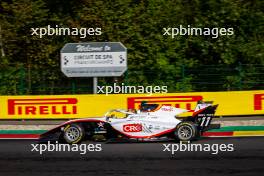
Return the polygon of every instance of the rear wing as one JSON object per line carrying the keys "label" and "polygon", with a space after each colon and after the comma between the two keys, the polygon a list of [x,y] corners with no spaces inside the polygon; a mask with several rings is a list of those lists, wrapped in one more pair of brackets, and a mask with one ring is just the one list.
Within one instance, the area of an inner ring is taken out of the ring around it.
{"label": "rear wing", "polygon": [[194,111],[193,116],[199,111],[200,111],[205,108],[209,106],[213,105],[213,101],[198,101],[196,107]]}
{"label": "rear wing", "polygon": [[219,105],[213,105],[213,102],[211,101],[206,102],[200,101],[198,101],[194,112],[193,115],[187,118],[188,121],[192,121],[197,124],[200,130],[203,131],[207,129],[210,125],[213,117],[214,117],[216,110],[218,106]]}

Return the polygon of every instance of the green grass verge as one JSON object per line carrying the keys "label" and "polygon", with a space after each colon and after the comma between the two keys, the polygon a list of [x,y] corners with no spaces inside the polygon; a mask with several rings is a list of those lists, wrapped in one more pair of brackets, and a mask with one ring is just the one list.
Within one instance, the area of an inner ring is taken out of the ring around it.
{"label": "green grass verge", "polygon": [[45,130],[0,130],[0,134],[41,134],[47,131]]}

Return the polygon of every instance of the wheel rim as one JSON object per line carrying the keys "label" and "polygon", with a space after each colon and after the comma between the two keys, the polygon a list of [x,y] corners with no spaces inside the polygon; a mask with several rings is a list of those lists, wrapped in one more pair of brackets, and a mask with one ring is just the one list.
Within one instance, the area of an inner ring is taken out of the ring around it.
{"label": "wheel rim", "polygon": [[80,136],[80,132],[77,128],[73,127],[69,127],[66,131],[65,134],[68,140],[72,141],[76,141]]}
{"label": "wheel rim", "polygon": [[180,138],[186,140],[191,138],[193,134],[193,131],[191,127],[189,126],[181,126],[178,131],[178,134]]}

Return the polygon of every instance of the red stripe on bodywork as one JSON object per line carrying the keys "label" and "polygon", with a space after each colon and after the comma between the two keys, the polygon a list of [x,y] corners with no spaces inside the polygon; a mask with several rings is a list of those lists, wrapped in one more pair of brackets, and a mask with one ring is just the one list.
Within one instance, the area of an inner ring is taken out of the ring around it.
{"label": "red stripe on bodywork", "polygon": [[205,110],[207,107],[204,108],[194,112],[192,116],[193,117],[194,117],[198,114]]}
{"label": "red stripe on bodywork", "polygon": [[145,136],[138,136],[127,134],[114,128],[113,129],[122,134],[130,138],[149,138],[156,137],[169,133],[173,132],[175,129],[175,128],[167,130],[164,131],[156,134]]}

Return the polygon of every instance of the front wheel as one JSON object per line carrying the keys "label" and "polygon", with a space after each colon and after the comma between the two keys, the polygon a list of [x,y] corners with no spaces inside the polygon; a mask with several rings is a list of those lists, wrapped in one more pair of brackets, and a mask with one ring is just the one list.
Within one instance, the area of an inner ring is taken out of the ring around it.
{"label": "front wheel", "polygon": [[192,122],[185,121],[187,122],[181,122],[181,123],[177,125],[175,132],[175,135],[176,139],[180,140],[181,141],[191,141],[195,139],[197,136],[198,138],[198,130],[196,125]]}
{"label": "front wheel", "polygon": [[71,124],[67,126],[66,126],[64,130],[63,137],[63,138],[67,143],[72,144],[80,143],[81,141],[84,137],[85,136],[85,132],[82,126],[78,124]]}

